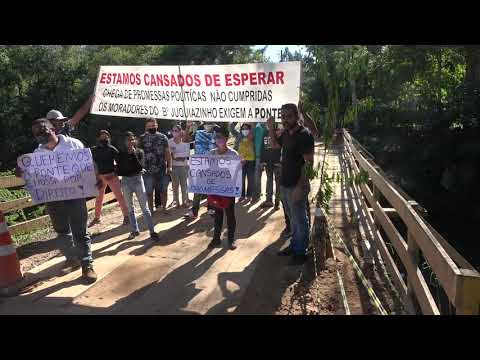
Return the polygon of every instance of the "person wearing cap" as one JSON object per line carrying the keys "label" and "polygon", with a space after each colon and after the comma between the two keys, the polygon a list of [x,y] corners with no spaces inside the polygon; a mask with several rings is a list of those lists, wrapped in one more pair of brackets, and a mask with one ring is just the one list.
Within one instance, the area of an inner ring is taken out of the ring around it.
{"label": "person wearing cap", "polygon": [[[228,239],[228,247],[231,251],[236,249],[235,240],[236,223],[235,210],[235,198],[215,195],[208,197],[210,205],[214,207],[214,232],[212,240],[207,247],[212,248],[217,247],[221,245],[221,241],[220,236],[222,231],[224,215],[227,219]],[[239,153],[226,145],[229,137],[229,131],[222,127],[215,127],[215,140],[216,148],[208,152],[209,155],[222,156],[231,156],[240,159]]]}
{"label": "person wearing cap", "polygon": [[59,134],[67,136],[71,136],[71,133],[78,124],[85,116],[88,113],[93,101],[94,97],[93,94],[71,118],[65,117],[60,111],[52,109],[47,113],[46,118],[51,121],[54,127],[56,134]]}
{"label": "person wearing cap", "polygon": [[[208,152],[212,150],[216,147],[215,142],[214,131],[219,128],[215,123],[205,122],[203,125],[203,129],[197,129],[194,133],[194,135],[189,135],[186,140],[191,142],[193,137],[195,139],[194,144],[194,153],[197,155],[207,154]],[[184,215],[185,218],[190,219],[194,219],[198,216],[198,212],[200,207],[200,202],[207,197],[203,194],[194,194],[193,202],[192,207],[188,213]],[[185,133],[190,134],[190,130],[192,126],[192,122],[187,122],[186,129]],[[215,211],[209,207],[209,214],[213,216]]]}
{"label": "person wearing cap", "polygon": [[114,195],[123,214],[123,225],[127,225],[129,223],[128,210],[121,189],[120,181],[116,173],[116,167],[115,162],[118,162],[118,156],[119,152],[115,147],[111,145],[110,134],[107,130],[100,130],[97,141],[97,145],[91,148],[93,159],[98,172],[98,177],[102,182],[102,186],[99,190],[99,194],[96,198],[95,207],[95,216],[89,225],[89,227],[102,223],[100,219],[105,191],[108,184]]}

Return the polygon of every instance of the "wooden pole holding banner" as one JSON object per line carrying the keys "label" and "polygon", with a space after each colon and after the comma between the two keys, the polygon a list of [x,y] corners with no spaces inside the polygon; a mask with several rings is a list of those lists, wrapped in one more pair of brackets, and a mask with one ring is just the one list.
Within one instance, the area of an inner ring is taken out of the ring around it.
{"label": "wooden pole holding banner", "polygon": [[[188,120],[186,114],[185,101],[184,90],[183,85],[180,85],[181,90],[182,94],[182,102],[184,113],[185,122],[189,121]],[[179,64],[178,67],[179,75],[183,75],[181,73],[181,68]]]}

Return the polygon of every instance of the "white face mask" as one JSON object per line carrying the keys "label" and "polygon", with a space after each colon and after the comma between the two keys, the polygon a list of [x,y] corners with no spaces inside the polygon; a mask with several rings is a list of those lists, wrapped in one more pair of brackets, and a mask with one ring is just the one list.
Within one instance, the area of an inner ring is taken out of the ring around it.
{"label": "white face mask", "polygon": [[210,132],[212,130],[213,126],[211,125],[205,125],[204,127],[205,131]]}
{"label": "white face mask", "polygon": [[241,131],[243,136],[245,137],[248,136],[249,132],[249,130],[243,130]]}

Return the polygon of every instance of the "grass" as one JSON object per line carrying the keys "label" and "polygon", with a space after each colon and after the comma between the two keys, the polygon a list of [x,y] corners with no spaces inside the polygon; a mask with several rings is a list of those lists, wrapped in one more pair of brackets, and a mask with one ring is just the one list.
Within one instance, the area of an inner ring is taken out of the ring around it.
{"label": "grass", "polygon": [[12,240],[17,247],[19,247],[33,242],[41,239],[47,236],[52,230],[51,226],[44,228],[35,230],[25,233],[20,233],[12,235]]}

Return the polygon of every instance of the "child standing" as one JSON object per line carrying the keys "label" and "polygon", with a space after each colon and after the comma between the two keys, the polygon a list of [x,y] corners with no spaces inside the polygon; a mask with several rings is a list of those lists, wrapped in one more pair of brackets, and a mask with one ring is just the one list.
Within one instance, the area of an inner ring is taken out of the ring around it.
{"label": "child standing", "polygon": [[[235,235],[236,226],[235,209],[235,198],[231,197],[215,196],[214,198],[217,200],[218,204],[211,204],[215,208],[214,221],[214,233],[213,240],[209,243],[209,248],[218,247],[221,243],[220,236],[223,225],[224,213],[227,219],[228,235],[228,247],[231,251],[236,249],[234,234]],[[239,154],[234,150],[227,146],[227,142],[229,135],[228,130],[222,127],[217,127],[216,130],[215,141],[217,148],[208,153],[212,155],[227,155],[239,158]]]}

